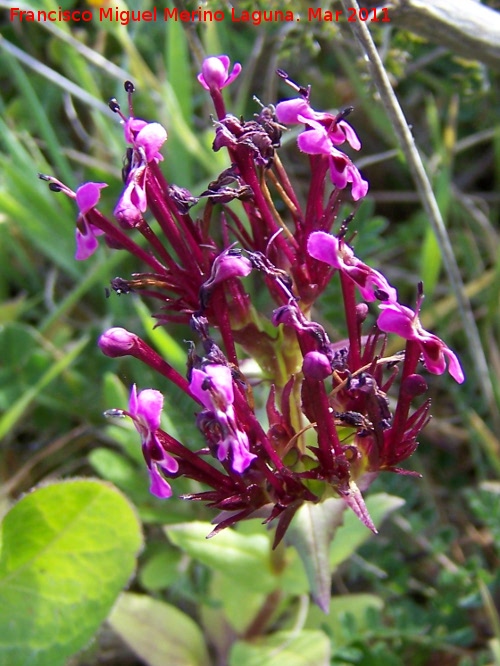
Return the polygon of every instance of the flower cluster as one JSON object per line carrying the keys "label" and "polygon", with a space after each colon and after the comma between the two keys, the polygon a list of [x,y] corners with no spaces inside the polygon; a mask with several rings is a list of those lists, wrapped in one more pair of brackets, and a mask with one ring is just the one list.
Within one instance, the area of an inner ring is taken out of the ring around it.
{"label": "flower cluster", "polygon": [[[132,390],[128,409],[110,412],[130,417],[139,433],[151,481],[151,492],[164,499],[172,494],[171,481],[181,475],[203,484],[207,489],[184,497],[204,501],[219,511],[214,532],[255,514],[277,522],[275,543],[279,542],[298,508],[305,502],[316,503],[333,494],[343,499],[368,527],[375,530],[360,493],[380,471],[406,473],[399,465],[415,451],[419,434],[429,419],[429,401],[422,398],[427,388],[421,369],[440,375],[447,368],[457,383],[464,379],[458,359],[441,339],[423,329],[418,317],[424,293],[420,284],[416,312],[399,303],[397,291],[382,274],[359,259],[348,241],[348,219],[336,225],[340,205],[365,197],[369,185],[341,147],[344,143],[358,151],[362,144],[345,119],[349,110],[335,114],[313,110],[309,91],[290,82],[297,96],[263,108],[250,121],[227,114],[222,92],[242,71],[239,63],[231,71],[228,56],[207,57],[197,80],[212,97],[216,114],[213,150],[228,150],[231,165],[196,196],[182,187],[167,182],[158,164],[167,133],[161,125],[134,118],[132,104],[133,85],[127,81],[129,116],[123,114],[116,99],[109,106],[122,118],[127,149],[123,191],[110,220],[97,208],[103,183],[85,183],[74,192],[49,175],[50,188],[74,198],[79,211],[76,226],[77,259],[87,259],[97,248],[99,236],[112,248],[126,249],[148,268],[129,279],[115,278],[111,285],[117,293],[136,292],[159,303],[158,323],[162,325],[190,324],[194,339],[187,350],[185,377],[135,334],[118,327],[105,331],[98,342],[103,353],[113,357],[131,355],[148,365],[193,399],[202,446],[187,447],[160,427],[163,397],[156,389]],[[278,153],[283,132],[294,123],[303,126],[296,139],[299,150],[309,155],[311,170],[308,198],[300,202]],[[332,280],[339,281],[347,334],[346,340],[331,340],[324,327],[311,318],[312,308]],[[270,307],[268,317],[256,310],[246,278],[252,273],[252,283],[268,292]],[[387,334],[392,333],[405,340],[405,350],[395,355],[385,356]],[[148,251],[133,240],[131,230],[148,240]],[[367,304],[380,309],[375,326]],[[196,217],[190,210],[198,204]]]}

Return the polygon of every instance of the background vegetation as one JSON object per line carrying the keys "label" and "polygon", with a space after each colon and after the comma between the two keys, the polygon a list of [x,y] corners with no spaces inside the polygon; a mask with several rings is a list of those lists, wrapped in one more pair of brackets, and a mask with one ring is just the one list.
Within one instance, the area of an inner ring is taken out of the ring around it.
{"label": "background vegetation", "polygon": [[[459,353],[468,379],[461,387],[445,375],[430,380],[434,417],[409,465],[423,475],[422,480],[387,475],[379,478],[371,492],[404,497],[405,504],[386,519],[380,533],[349,555],[335,571],[330,622],[306,620],[328,638],[332,664],[461,664],[500,664],[500,431],[499,422],[500,330],[499,229],[500,138],[498,73],[390,25],[374,24],[370,26],[429,173],[480,332],[493,392],[488,393],[477,374],[438,248],[389,123],[347,23],[208,24],[192,26],[174,22],[115,24],[13,23],[8,20],[8,2],[1,2],[0,89],[0,464],[3,511],[35,485],[57,478],[100,476],[116,484],[135,505],[147,538],[132,585],[133,592],[171,603],[208,627],[207,616],[225,594],[213,586],[218,566],[191,552],[178,535],[167,541],[161,525],[212,518],[198,506],[174,499],[162,503],[149,497],[136,434],[127,427],[106,424],[101,414],[109,407],[125,406],[130,383],[166,389],[137,362],[104,358],[95,343],[103,329],[116,324],[140,333],[146,328],[149,341],[182,370],[185,348],[164,329],[152,329],[147,308],[132,298],[104,295],[110,278],[138,270],[125,257],[103,247],[89,262],[73,261],[75,210],[37,178],[37,171],[53,174],[74,188],[86,179],[111,183],[102,195],[102,209],[111,211],[121,187],[120,172],[124,151],[122,130],[105,103],[112,96],[124,101],[123,80],[132,79],[136,86],[135,115],[164,124],[169,133],[164,169],[169,180],[196,192],[221,171],[225,157],[211,152],[212,130],[207,96],[195,80],[201,54],[227,54],[244,65],[244,73],[228,92],[231,112],[249,117],[257,110],[254,94],[267,105],[291,94],[274,74],[278,66],[302,85],[312,84],[312,104],[317,109],[356,107],[351,119],[364,145],[358,165],[370,183],[369,195],[356,212],[357,254],[399,286],[402,302],[413,303],[418,279],[423,278],[426,290],[425,323]],[[87,653],[74,658],[73,664],[155,664],[153,657],[136,647],[136,658],[106,628]],[[181,440],[192,437],[190,407],[167,395],[166,427]],[[41,0],[37,8],[89,8],[71,0]],[[300,189],[306,165],[294,157],[293,175]],[[152,2],[130,1],[128,8],[146,10]],[[326,321],[335,322],[334,303],[324,308]],[[320,656],[298,663],[323,664]],[[176,495],[187,490],[177,483]]]}

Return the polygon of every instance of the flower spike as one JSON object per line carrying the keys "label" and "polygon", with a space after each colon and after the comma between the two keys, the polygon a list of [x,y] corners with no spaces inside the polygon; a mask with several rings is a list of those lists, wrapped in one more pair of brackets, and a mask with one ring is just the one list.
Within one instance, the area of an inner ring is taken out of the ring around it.
{"label": "flower spike", "polygon": [[[319,503],[334,495],[353,511],[369,530],[376,531],[362,496],[380,471],[406,473],[398,466],[416,450],[421,430],[430,419],[426,380],[417,371],[422,355],[428,370],[440,375],[447,369],[459,384],[465,379],[456,355],[436,336],[423,329],[418,318],[422,295],[420,291],[416,312],[399,304],[397,291],[382,274],[356,257],[347,234],[351,215],[338,225],[344,203],[365,197],[369,186],[344,148],[358,152],[362,144],[356,132],[346,119],[352,107],[334,113],[312,109],[310,88],[293,83],[281,69],[278,75],[292,87],[297,98],[260,106],[249,120],[226,111],[223,90],[242,72],[239,62],[231,69],[228,55],[206,57],[197,80],[209,93],[215,110],[213,151],[227,150],[230,165],[194,194],[166,179],[160,164],[167,131],[161,124],[135,118],[132,105],[133,83],[125,82],[129,113],[125,113],[114,98],[109,106],[121,118],[126,146],[122,192],[110,220],[97,208],[105,183],[87,182],[74,192],[51,176],[42,176],[52,190],[69,195],[77,204],[77,259],[88,258],[97,248],[97,236],[105,234],[106,245],[132,253],[142,264],[141,272],[111,280],[112,297],[141,298],[157,303],[156,325],[183,326],[174,338],[179,340],[189,329],[184,373],[138,335],[119,327],[110,328],[99,337],[99,347],[108,358],[131,356],[158,374],[171,389],[174,406],[179,392],[194,401],[199,440],[188,447],[160,428],[164,397],[157,389],[131,390],[128,410],[109,410],[108,416],[129,416],[139,434],[154,496],[165,498],[172,496],[171,478],[183,477],[197,484],[195,491],[182,497],[204,502],[217,511],[215,533],[249,517],[276,522],[275,545],[283,538],[295,513],[304,503]],[[282,135],[289,125],[301,125],[296,148],[310,156],[310,176],[305,204],[296,192],[280,154]],[[327,328],[315,319],[316,306],[332,277],[340,281],[334,315],[342,320]],[[405,351],[387,352],[387,333],[396,333],[406,340]],[[379,302],[378,328],[374,326],[372,302]],[[346,333],[331,339],[337,330]]]}

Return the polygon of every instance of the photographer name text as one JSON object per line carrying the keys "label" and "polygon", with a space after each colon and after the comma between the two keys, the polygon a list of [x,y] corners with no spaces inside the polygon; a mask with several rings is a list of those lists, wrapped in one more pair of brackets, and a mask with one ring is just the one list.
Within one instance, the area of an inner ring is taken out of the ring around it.
{"label": "photographer name text", "polygon": [[342,10],[333,10],[311,7],[300,13],[289,10],[269,10],[239,11],[232,7],[230,13],[220,10],[205,10],[200,7],[193,11],[154,7],[150,10],[123,10],[118,7],[102,7],[92,10],[64,10],[60,7],[56,10],[47,11],[41,10],[36,11],[10,7],[10,22],[62,22],[87,23],[91,22],[127,24],[134,22],[149,22],[170,21],[207,23],[228,21],[232,23],[245,23],[257,26],[263,23],[298,22],[302,20],[310,22],[338,22],[342,20],[386,23],[391,21],[387,8],[348,8],[346,13]]}

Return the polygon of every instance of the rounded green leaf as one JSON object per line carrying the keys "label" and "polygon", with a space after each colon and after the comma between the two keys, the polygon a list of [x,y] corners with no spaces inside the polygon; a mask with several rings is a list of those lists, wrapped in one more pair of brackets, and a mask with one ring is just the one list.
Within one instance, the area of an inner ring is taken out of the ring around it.
{"label": "rounded green leaf", "polygon": [[0,561],[0,666],[62,666],[68,658],[86,645],[108,614],[119,593],[127,583],[135,568],[137,555],[142,545],[141,529],[134,510],[122,494],[108,484],[94,480],[72,480],[38,488],[16,504],[5,517],[2,524],[2,551]]}

